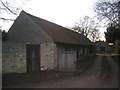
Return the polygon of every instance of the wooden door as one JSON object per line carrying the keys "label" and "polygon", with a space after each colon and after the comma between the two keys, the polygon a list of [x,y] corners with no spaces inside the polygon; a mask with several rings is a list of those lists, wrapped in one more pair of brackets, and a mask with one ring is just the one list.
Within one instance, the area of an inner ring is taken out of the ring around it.
{"label": "wooden door", "polygon": [[59,64],[59,69],[63,69],[66,70],[64,69],[69,70],[67,69],[71,70],[69,69],[73,70],[75,68],[75,64],[74,63],[76,60],[76,55],[74,51],[63,51],[59,52],[59,62],[58,66]]}
{"label": "wooden door", "polygon": [[75,52],[71,51],[72,52],[67,52],[66,57],[67,55],[66,62],[66,66],[65,64],[66,68],[70,69],[74,69],[75,67],[75,60],[76,62]]}
{"label": "wooden door", "polygon": [[36,45],[26,45],[26,51],[27,65],[27,72],[40,71],[40,45],[34,44]]}
{"label": "wooden door", "polygon": [[64,69],[65,67],[66,60],[67,56],[66,58],[66,52],[59,52],[59,69]]}

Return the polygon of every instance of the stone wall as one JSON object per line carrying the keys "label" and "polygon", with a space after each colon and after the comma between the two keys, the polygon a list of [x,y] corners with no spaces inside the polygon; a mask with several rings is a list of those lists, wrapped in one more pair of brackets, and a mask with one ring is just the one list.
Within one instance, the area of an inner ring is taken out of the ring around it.
{"label": "stone wall", "polygon": [[[58,57],[59,57],[58,55],[59,51],[64,51],[67,49],[63,46],[65,45],[56,46],[56,44],[54,43],[28,43],[12,42],[4,41],[2,47],[2,62],[3,66],[2,67],[3,73],[26,73],[27,69],[26,60],[26,44],[40,44],[40,62],[41,66],[40,69],[43,70],[49,70],[58,69]],[[75,47],[71,47],[71,49],[68,45],[67,47],[68,47],[70,48],[66,48],[71,51],[75,51],[76,54],[76,49]]]}
{"label": "stone wall", "polygon": [[1,73],[2,69],[2,31],[0,29],[0,76],[2,72]]}
{"label": "stone wall", "polygon": [[0,89],[2,90],[2,33],[0,29]]}
{"label": "stone wall", "polygon": [[41,70],[48,70],[55,69],[57,66],[57,51],[56,44],[52,43],[44,43],[42,44],[41,45]]}
{"label": "stone wall", "polygon": [[13,42],[4,41],[2,47],[2,67],[3,73],[22,73],[26,72],[26,53],[25,44],[21,43],[17,43]]}
{"label": "stone wall", "polygon": [[[3,44],[2,49],[3,47],[2,54],[2,61],[3,67],[2,65],[3,71],[3,73],[25,73],[27,71],[26,68],[26,43],[19,43],[4,41]],[[57,53],[56,44],[52,43],[43,43],[41,44],[40,45],[40,54],[41,60],[40,58],[41,62],[40,60],[41,64],[41,70],[48,70],[55,69],[57,66]]]}

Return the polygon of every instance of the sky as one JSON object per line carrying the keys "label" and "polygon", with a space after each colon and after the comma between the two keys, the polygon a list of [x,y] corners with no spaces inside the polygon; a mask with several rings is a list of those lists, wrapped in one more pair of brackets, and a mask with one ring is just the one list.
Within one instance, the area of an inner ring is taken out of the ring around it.
{"label": "sky", "polygon": [[[28,0],[22,7],[22,9],[28,13],[32,14],[33,15],[44,19],[55,23],[62,26],[67,27],[72,27],[79,19],[85,17],[83,16],[87,16],[94,17],[95,16],[94,9],[93,11],[95,3],[99,0]],[[1,25],[3,30],[4,28],[7,32],[12,24],[11,21],[9,24],[5,22],[0,22],[0,27]],[[100,30],[101,34],[101,39],[104,40],[104,29],[102,29]],[[17,5],[22,4],[19,2],[17,2]],[[12,18],[16,18],[16,16],[11,16]],[[4,13],[3,15],[5,16]],[[16,0],[18,1],[20,0]],[[7,15],[6,16],[7,18]]]}

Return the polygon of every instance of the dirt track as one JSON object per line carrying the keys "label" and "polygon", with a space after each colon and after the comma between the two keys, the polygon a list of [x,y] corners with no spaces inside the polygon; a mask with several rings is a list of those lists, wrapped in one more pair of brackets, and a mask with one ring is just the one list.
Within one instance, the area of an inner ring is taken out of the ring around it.
{"label": "dirt track", "polygon": [[20,87],[26,88],[24,87],[29,88],[117,88],[118,86],[118,67],[116,63],[110,58],[112,57],[107,56],[107,59],[108,57],[110,63],[112,66],[112,72],[110,74],[105,80],[101,79],[100,79],[99,75],[100,77],[100,61],[102,57],[103,56],[98,56],[93,65],[87,70],[79,75],[75,76],[71,76],[64,78],[55,79],[44,81],[41,82],[41,81],[29,84],[25,83],[20,85],[21,84],[18,84],[11,87],[18,88],[22,88]]}

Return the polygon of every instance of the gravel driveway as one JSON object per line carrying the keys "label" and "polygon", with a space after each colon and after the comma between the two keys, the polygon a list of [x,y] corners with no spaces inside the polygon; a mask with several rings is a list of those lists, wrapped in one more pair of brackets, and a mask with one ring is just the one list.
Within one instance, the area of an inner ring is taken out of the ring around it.
{"label": "gravel driveway", "polygon": [[109,76],[110,77],[105,78],[107,79],[102,79],[98,76],[100,76],[100,61],[102,57],[103,56],[97,56],[97,57],[93,65],[88,68],[90,69],[88,69],[80,74],[81,75],[73,76],[72,75],[64,78],[53,79],[45,81],[32,83],[31,84],[29,83],[30,84],[24,83],[26,84],[16,85],[12,86],[12,88],[22,88],[20,87],[29,88],[117,88],[118,86],[118,68],[117,64],[113,61],[111,57],[107,56],[107,59],[108,57],[110,63],[112,66],[112,71]]}

